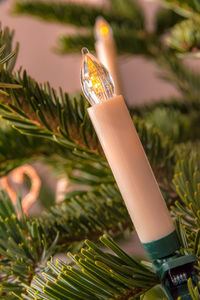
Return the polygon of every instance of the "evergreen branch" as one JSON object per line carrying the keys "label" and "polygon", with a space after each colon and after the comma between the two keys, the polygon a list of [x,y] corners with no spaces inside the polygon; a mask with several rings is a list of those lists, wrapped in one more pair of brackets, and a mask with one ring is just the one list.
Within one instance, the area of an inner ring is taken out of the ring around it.
{"label": "evergreen branch", "polygon": [[135,5],[131,5],[131,11],[124,10],[119,14],[116,13],[116,9],[111,8],[105,9],[105,7],[100,8],[88,5],[77,5],[77,4],[52,1],[48,2],[48,1],[43,2],[38,0],[33,2],[29,0],[18,0],[14,2],[14,7],[13,9],[16,14],[25,14],[41,18],[48,21],[52,21],[61,23],[70,24],[80,27],[80,26],[87,27],[93,27],[98,16],[104,17],[109,23],[126,24],[134,27],[140,29],[144,26],[143,16],[140,9]]}
{"label": "evergreen branch", "polygon": [[[116,245],[112,239],[109,236],[105,235],[100,238],[100,240],[103,244],[114,253],[114,255],[104,252],[94,244],[87,240],[85,241],[86,249],[82,249],[81,254],[72,255],[71,253],[67,254],[76,266],[75,268],[71,266],[58,259],[57,259],[55,264],[52,260],[48,262],[48,270],[40,276],[36,276],[30,287],[27,287],[27,291],[30,299],[58,299],[88,299],[119,299],[117,300],[135,298],[143,294],[159,282],[151,270],[141,263],[132,258]],[[20,299],[27,299],[25,295]]]}
{"label": "evergreen branch", "polygon": [[200,138],[199,131],[198,129],[200,125],[199,120],[199,113],[194,109],[193,109],[186,113],[181,112],[180,110],[174,107],[173,108],[169,105],[165,107],[154,107],[154,109],[150,111],[143,111],[142,116],[146,122],[145,124],[158,128],[164,135],[169,137],[173,141],[177,144],[181,142],[190,141],[196,140],[196,139]]}
{"label": "evergreen branch", "polygon": [[[149,33],[144,30],[140,30],[130,29],[130,27],[125,25],[113,25],[112,27],[115,41],[117,48],[119,54],[125,54],[129,53],[134,54],[139,54],[147,56],[152,56],[150,49],[154,44],[154,46],[159,43],[154,34]],[[71,36],[62,36],[59,38],[58,51],[63,54],[63,53],[74,52],[80,52],[80,49],[86,45],[92,52],[94,49],[95,41],[93,32],[92,31],[86,34],[79,34]]]}
{"label": "evergreen branch", "polygon": [[86,113],[87,103],[82,97],[71,99],[60,90],[59,95],[48,84],[41,86],[32,79],[26,75],[25,71],[22,78],[19,73],[14,77],[8,76],[8,73],[2,71],[0,74],[3,82],[11,81],[14,83],[18,83],[23,86],[23,89],[17,90],[13,90],[10,98],[1,98],[1,109],[3,118],[8,120],[21,132],[50,139],[57,142],[67,148],[72,149],[77,148],[80,150],[88,151],[91,153],[101,154],[102,152],[91,124]]}
{"label": "evergreen branch", "polygon": [[3,296],[9,298],[10,290],[19,295],[23,290],[22,284],[29,284],[37,271],[43,268],[43,264],[49,256],[57,250],[71,249],[79,247],[83,243],[83,239],[88,237],[95,240],[105,231],[115,236],[119,235],[125,231],[132,229],[132,223],[128,214],[127,210],[115,185],[104,185],[92,192],[80,192],[66,200],[65,202],[53,206],[40,217],[38,218],[27,219],[23,213],[20,202],[18,204],[20,215],[19,220],[13,205],[5,192],[0,192],[0,277],[1,281],[0,286]]}
{"label": "evergreen branch", "polygon": [[30,283],[33,275],[35,274],[36,267],[39,267],[38,262],[41,265],[48,259],[54,249],[54,246],[57,240],[57,237],[51,245],[47,243],[45,238],[41,233],[37,222],[35,221],[28,223],[22,211],[20,202],[17,202],[21,212],[21,218],[18,219],[16,211],[11,201],[5,192],[1,191],[0,194],[0,236],[0,284],[1,294],[4,299],[10,299],[9,293],[12,291],[20,295],[23,289],[21,282]]}
{"label": "evergreen branch", "polygon": [[56,143],[51,143],[46,141],[42,141],[37,138],[32,137],[28,136],[22,135],[10,126],[5,121],[1,120],[0,123],[0,177],[5,175],[13,169],[20,165],[28,162],[33,161],[44,156],[52,156],[56,150],[59,154],[59,148],[54,144]]}
{"label": "evergreen branch", "polygon": [[4,56],[3,57],[3,61],[2,63],[5,69],[11,73],[13,71],[17,57],[19,49],[19,44],[17,43],[14,50],[13,49],[13,45],[14,31],[12,31],[7,27],[3,28],[3,30],[2,31],[0,26],[0,57]]}
{"label": "evergreen branch", "polygon": [[160,8],[157,12],[155,16],[155,21],[154,19],[155,26],[155,30],[158,35],[160,35],[166,33],[168,30],[181,21],[185,19],[184,18],[175,12],[173,10],[164,8]]}
{"label": "evergreen branch", "polygon": [[185,99],[188,98],[190,102],[191,101],[199,101],[200,87],[200,75],[196,72],[187,66],[187,67],[182,64],[180,60],[179,60],[171,54],[167,53],[168,52],[163,52],[162,55],[158,56],[156,60],[156,61],[162,68],[164,72],[164,74],[160,75],[161,78],[174,84],[180,91]]}
{"label": "evergreen branch", "polygon": [[190,294],[192,298],[192,300],[198,300],[200,298],[199,287],[196,286],[195,288],[194,286],[191,279],[189,279],[188,282],[188,287]]}
{"label": "evergreen branch", "polygon": [[117,186],[103,186],[94,192],[79,192],[80,196],[71,197],[64,202],[53,207],[39,218],[27,219],[23,213],[20,203],[18,203],[21,218],[18,219],[16,212],[10,200],[5,192],[0,193],[0,253],[0,277],[1,281],[0,285],[3,297],[9,297],[9,293],[12,291],[19,296],[23,289],[22,284],[29,284],[37,271],[43,268],[43,265],[50,255],[57,250],[71,249],[82,244],[83,239],[89,237],[95,240],[104,232],[108,232],[113,235],[118,235],[122,233],[126,230],[132,228],[132,224],[125,206],[116,187]]}
{"label": "evergreen branch", "polygon": [[177,54],[183,54],[187,53],[191,56],[196,54],[200,49],[200,32],[199,28],[200,24],[200,20],[196,19],[192,18],[194,19],[188,19],[183,21],[175,26],[172,30],[170,35],[167,40],[169,46],[174,49],[179,53]]}
{"label": "evergreen branch", "polygon": [[66,250],[68,247],[77,246],[78,241],[82,246],[82,243],[85,238],[89,238],[95,240],[104,232],[106,232],[115,236],[121,234],[126,230],[130,230],[133,226],[124,203],[117,187],[115,184],[100,185],[91,191],[82,191],[80,190],[68,195],[68,198],[64,201],[49,208],[49,210],[44,212],[42,216],[38,220],[43,231],[49,243],[51,242],[53,237],[59,232],[59,237],[57,245],[58,249]]}
{"label": "evergreen branch", "polygon": [[80,49],[82,49],[86,44],[87,46],[87,48],[91,50],[89,51],[94,51],[95,49],[94,50],[95,41],[94,34],[91,30],[91,33],[83,34],[77,33],[79,34],[73,35],[63,35],[59,36],[58,45],[55,49],[59,54],[74,53],[80,53]]}
{"label": "evergreen branch", "polygon": [[200,163],[199,148],[200,146],[198,142],[196,145],[196,148],[194,144],[183,145],[177,153],[177,158],[179,158],[175,169],[175,174],[173,180],[173,185],[179,197],[172,208],[172,212],[176,218],[177,226],[178,231],[180,240],[182,243],[182,251],[186,252],[195,253],[198,257],[200,254],[199,242],[200,220],[200,203],[199,199],[200,191]]}
{"label": "evergreen branch", "polygon": [[154,111],[154,110],[161,109],[173,110],[178,111],[182,114],[186,115],[193,114],[194,111],[198,111],[200,108],[200,103],[195,101],[190,100],[189,102],[187,98],[184,98],[169,97],[167,98],[161,98],[160,100],[156,99],[156,100],[153,99],[148,103],[141,105],[135,106],[130,108],[131,115],[136,115],[141,118],[144,118],[145,115]]}
{"label": "evergreen branch", "polygon": [[167,7],[172,9],[177,13],[184,17],[191,17],[198,16],[198,15],[200,12],[200,6],[199,1],[195,0],[161,0],[166,6]]}
{"label": "evergreen branch", "polygon": [[[16,48],[13,52],[12,50],[12,46],[13,32],[9,32],[11,31],[7,28],[6,28],[3,30],[2,31],[0,27],[0,73],[3,68],[4,68],[9,72],[11,72],[13,70],[18,52],[18,45],[17,43]],[[0,82],[0,88],[8,88],[6,89],[15,88],[20,88],[23,87],[17,84],[6,83]],[[3,94],[4,96],[8,96],[8,93],[1,89],[0,90],[0,94]]]}
{"label": "evergreen branch", "polygon": [[144,16],[143,12],[138,4],[138,2],[134,0],[125,0],[127,1],[121,0],[109,0],[109,1],[111,5],[111,10],[116,11],[114,12],[118,15],[123,15],[128,17],[133,20],[137,21],[137,26],[134,26],[135,28],[140,29],[144,28]]}

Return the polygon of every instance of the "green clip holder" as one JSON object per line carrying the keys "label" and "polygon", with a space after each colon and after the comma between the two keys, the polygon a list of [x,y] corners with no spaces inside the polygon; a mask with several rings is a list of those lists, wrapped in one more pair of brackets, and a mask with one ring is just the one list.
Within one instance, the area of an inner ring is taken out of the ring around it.
{"label": "green clip holder", "polygon": [[198,287],[198,282],[197,273],[195,267],[197,263],[197,259],[195,255],[182,255],[178,253],[180,247],[176,231],[175,231],[170,234],[158,240],[147,243],[142,244],[149,258],[154,260],[153,265],[154,272],[158,275],[159,278],[166,295],[169,300],[177,300],[178,297],[181,297],[181,300],[193,300],[189,292],[187,282],[190,277],[194,285]]}

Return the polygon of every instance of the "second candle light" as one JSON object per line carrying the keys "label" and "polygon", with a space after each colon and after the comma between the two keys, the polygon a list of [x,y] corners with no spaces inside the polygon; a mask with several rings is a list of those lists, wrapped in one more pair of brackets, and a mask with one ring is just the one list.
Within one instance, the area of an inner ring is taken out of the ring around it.
{"label": "second candle light", "polygon": [[109,71],[113,79],[115,86],[115,91],[117,95],[121,94],[121,90],[119,77],[119,73],[117,65],[117,52],[116,47],[111,28],[104,18],[100,17],[98,17],[96,21],[95,28],[95,37],[96,41],[95,46],[97,56],[101,63],[106,66],[106,67]]}

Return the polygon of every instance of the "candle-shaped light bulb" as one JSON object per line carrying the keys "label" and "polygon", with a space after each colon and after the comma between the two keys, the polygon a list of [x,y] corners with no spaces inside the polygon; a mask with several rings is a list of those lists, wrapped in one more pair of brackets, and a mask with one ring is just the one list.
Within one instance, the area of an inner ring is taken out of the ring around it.
{"label": "candle-shaped light bulb", "polygon": [[117,60],[117,51],[114,38],[113,37],[113,33],[111,28],[104,18],[99,16],[96,20],[94,31],[96,41],[95,46],[98,58],[103,65],[105,65],[112,77],[115,85],[115,90],[116,94],[121,94],[119,75]]}
{"label": "candle-shaped light bulb", "polygon": [[111,28],[104,18],[103,17],[99,17],[96,19],[95,28],[95,37],[97,41],[100,40],[106,40],[113,37],[112,29]]}
{"label": "candle-shaped light bulb", "polygon": [[155,272],[159,276],[169,300],[177,299],[180,294],[186,300],[191,298],[187,285],[187,279],[192,278],[193,285],[197,285],[198,279],[194,266],[196,259],[193,255],[187,256],[181,256],[175,253],[179,248],[179,243],[172,219],[169,212],[153,173],[123,98],[121,95],[114,96],[114,85],[109,73],[103,65],[93,56],[89,52],[86,48],[82,48],[83,59],[81,73],[81,82],[84,94],[92,106],[88,108],[88,112],[97,134],[122,196],[124,200],[141,242],[148,256],[155,260],[153,264]]}
{"label": "candle-shaped light bulb", "polygon": [[[106,68],[85,48],[82,49],[83,58],[81,70],[81,82],[84,94],[92,106],[88,110],[89,114],[114,175],[122,195],[125,201],[131,217],[143,245],[148,247],[148,243],[157,240],[172,234],[172,241],[174,236],[174,226],[171,218],[148,161],[122,96],[115,96],[114,91],[114,85],[110,75]],[[172,248],[177,247],[176,242]],[[170,245],[169,239],[166,240]]]}
{"label": "candle-shaped light bulb", "polygon": [[114,84],[112,78],[106,68],[91,54],[89,52],[87,48],[83,48],[82,51],[83,59],[82,57],[81,78],[81,83],[83,91],[86,97],[90,103],[92,105],[103,102],[104,101],[114,96]]}

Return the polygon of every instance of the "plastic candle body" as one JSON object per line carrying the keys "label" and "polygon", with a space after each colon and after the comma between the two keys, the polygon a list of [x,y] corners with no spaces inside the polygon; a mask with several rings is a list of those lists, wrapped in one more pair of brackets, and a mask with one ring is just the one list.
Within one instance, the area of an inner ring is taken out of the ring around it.
{"label": "plastic candle body", "polygon": [[93,124],[109,164],[111,168],[119,188],[139,237],[149,257],[154,258],[164,257],[171,254],[179,247],[174,225],[151,168],[127,108],[122,96],[115,96],[113,83],[107,70],[90,54],[83,50],[84,57],[83,58],[81,78],[82,78],[82,87],[86,96],[92,105],[88,110],[89,115]]}
{"label": "plastic candle body", "polygon": [[104,102],[93,106],[88,109],[89,114],[98,136],[121,193],[140,239],[142,243],[150,242],[161,238],[169,234],[175,229],[165,203],[153,174],[146,156],[122,96],[116,96]]}
{"label": "plastic candle body", "polygon": [[98,58],[103,65],[107,68],[111,75],[113,79],[115,86],[115,91],[117,95],[121,94],[121,92],[119,78],[118,74],[119,74],[117,66],[117,54],[115,42],[113,38],[112,30],[106,21],[101,17],[99,17],[96,22],[95,29],[95,34],[96,40],[95,47],[97,55]]}

